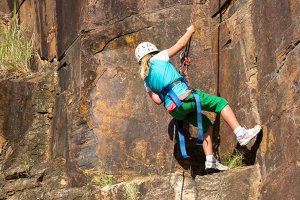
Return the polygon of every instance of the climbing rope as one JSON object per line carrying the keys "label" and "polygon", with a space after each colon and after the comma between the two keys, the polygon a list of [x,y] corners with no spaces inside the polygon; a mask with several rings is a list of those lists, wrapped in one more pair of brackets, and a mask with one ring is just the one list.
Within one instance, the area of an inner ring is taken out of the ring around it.
{"label": "climbing rope", "polygon": [[[189,54],[190,46],[192,37],[191,37],[188,42],[186,46],[185,47],[184,51],[180,54],[181,65],[179,69],[179,73],[184,76],[187,81],[188,85],[189,86],[190,86],[189,75],[188,76],[189,67],[191,63],[190,61]],[[194,0],[193,3],[192,11],[191,15],[190,24],[194,25],[195,21],[195,19],[197,8],[197,0]]]}
{"label": "climbing rope", "polygon": [[[181,64],[180,68],[179,69],[179,73],[184,76],[187,81],[188,86],[190,85],[189,82],[188,72],[188,68],[190,65],[190,60],[188,56],[189,54],[190,45],[191,41],[191,38],[190,38],[187,45],[185,47],[184,51],[180,54]],[[191,16],[190,23],[193,24],[195,23],[195,18],[197,9],[196,4],[197,4],[197,0],[194,0],[193,3]],[[174,157],[174,150],[172,154],[170,173],[171,173],[173,165]],[[175,146],[175,134],[176,132],[174,127],[173,134],[173,146]],[[179,128],[177,119],[174,121],[174,125],[178,128]],[[188,157],[185,151],[185,156],[183,157]],[[185,150],[185,147],[184,148]]]}
{"label": "climbing rope", "polygon": [[[179,69],[179,73],[184,76],[184,78],[187,82],[188,86],[190,86],[188,73],[188,69],[191,63],[190,62],[189,53],[191,41],[191,38],[190,38],[182,53],[180,54],[181,64],[180,68]],[[182,121],[175,120],[174,123],[177,128],[181,152],[183,158],[187,158],[189,157],[186,152],[185,143],[184,145],[183,127]],[[190,23],[194,26],[197,9],[197,0],[194,0],[193,3],[191,16]],[[200,119],[200,123],[198,120],[198,125],[199,123],[201,124],[201,128],[202,134],[199,134],[199,128],[198,131],[198,137],[197,144],[202,144],[203,138],[202,121],[202,117],[198,118]],[[197,111],[198,109],[198,116],[200,112],[200,116],[201,115],[201,111],[200,102],[196,95],[197,100],[198,104]],[[173,166],[174,158],[174,152],[173,150],[171,162],[170,173],[171,174]],[[174,127],[173,134],[173,144],[175,148],[175,129]],[[189,169],[192,175],[192,168],[190,164]]]}

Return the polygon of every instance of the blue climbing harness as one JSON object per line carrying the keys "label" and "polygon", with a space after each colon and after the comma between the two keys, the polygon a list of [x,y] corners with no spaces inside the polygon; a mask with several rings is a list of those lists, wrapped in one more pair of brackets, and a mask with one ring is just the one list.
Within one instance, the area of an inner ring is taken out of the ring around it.
{"label": "blue climbing harness", "polygon": [[[186,79],[183,77],[178,80],[168,85],[161,91],[159,95],[160,99],[164,102],[165,98],[168,95],[170,97],[177,107],[181,107],[182,102],[172,89],[175,85],[181,82],[182,82],[188,85]],[[195,100],[197,112],[197,119],[198,133],[198,137],[196,145],[202,145],[203,141],[203,134],[202,117],[201,106],[200,97],[196,91],[192,89],[192,93]],[[183,130],[183,121],[181,120],[176,120],[176,124],[178,132],[179,143],[182,156],[185,159],[190,157],[187,154]]]}

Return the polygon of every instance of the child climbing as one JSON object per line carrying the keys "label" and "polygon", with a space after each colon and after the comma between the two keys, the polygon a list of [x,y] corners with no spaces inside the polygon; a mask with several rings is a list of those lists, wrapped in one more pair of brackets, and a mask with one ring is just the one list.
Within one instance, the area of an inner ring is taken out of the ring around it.
{"label": "child climbing", "polygon": [[[197,93],[200,99],[202,110],[219,113],[222,117],[232,129],[236,136],[237,140],[241,146],[247,145],[261,130],[261,126],[257,125],[251,129],[246,129],[240,125],[234,113],[226,100],[223,98],[202,92],[198,89],[194,90],[190,89],[187,84],[169,60],[173,56],[183,49],[187,44],[195,31],[194,25],[191,25],[186,32],[173,46],[168,49],[161,51],[152,43],[146,42],[139,44],[135,50],[135,55],[140,67],[140,73],[141,77],[144,81],[144,85],[151,99],[158,105],[164,103],[166,109],[173,118],[185,121],[195,126],[198,126],[197,119],[197,107],[193,93]],[[213,153],[212,136],[212,124],[208,117],[202,114],[202,125],[204,136],[202,145],[206,156],[205,168],[207,171],[212,170],[224,171],[229,168],[220,163],[215,157]],[[164,92],[166,87],[171,88]],[[175,93],[176,98],[173,97]]]}

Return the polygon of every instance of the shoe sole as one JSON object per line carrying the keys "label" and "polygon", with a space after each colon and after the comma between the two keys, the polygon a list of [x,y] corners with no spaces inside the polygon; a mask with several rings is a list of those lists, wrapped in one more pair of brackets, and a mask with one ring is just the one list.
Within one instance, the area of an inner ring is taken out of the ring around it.
{"label": "shoe sole", "polygon": [[208,176],[209,175],[215,173],[217,173],[222,172],[220,170],[212,168],[207,169],[205,170]]}
{"label": "shoe sole", "polygon": [[207,174],[207,175],[215,173],[224,172],[230,169],[221,170],[213,168],[208,168],[210,169],[205,169],[205,170]]}
{"label": "shoe sole", "polygon": [[260,127],[256,134],[255,134],[250,138],[249,139],[242,143],[239,144],[242,146],[243,146],[247,145],[250,141],[256,137],[261,130],[261,126],[258,127]]}

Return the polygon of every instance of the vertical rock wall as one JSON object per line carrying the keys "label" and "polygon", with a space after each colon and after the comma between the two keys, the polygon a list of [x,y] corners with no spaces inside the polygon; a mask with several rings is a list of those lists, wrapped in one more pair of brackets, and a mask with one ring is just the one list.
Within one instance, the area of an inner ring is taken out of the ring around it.
{"label": "vertical rock wall", "polygon": [[[219,84],[220,94],[229,100],[241,122],[249,128],[259,122],[263,127],[262,141],[257,155],[257,159],[261,166],[262,180],[261,199],[298,199],[300,190],[296,185],[300,183],[299,164],[299,82],[300,78],[299,63],[299,40],[300,36],[299,27],[299,1],[260,1],[252,0],[250,1],[210,1],[212,19],[213,41],[217,41],[213,46],[213,52],[217,55],[214,59],[214,66],[218,66],[220,79]],[[236,143],[233,137],[229,136],[230,132],[226,125],[221,125],[221,152],[225,154],[233,149]],[[254,148],[248,147],[245,152],[253,152]]]}
{"label": "vertical rock wall", "polygon": [[[299,124],[300,120],[300,103],[299,98],[300,84],[299,86],[300,76],[299,58],[300,52],[300,33],[299,20],[300,6],[299,1],[288,1],[284,2],[278,1],[267,1],[261,9],[261,11],[256,13],[253,17],[255,30],[258,30],[254,34],[257,43],[256,50],[258,53],[258,64],[259,68],[258,83],[258,107],[262,122],[266,127],[264,134],[266,138],[261,148],[260,159],[263,174],[265,177],[262,190],[262,198],[271,198],[274,194],[279,198],[287,198],[296,199],[300,198],[300,189],[294,186],[300,183],[300,168],[299,164],[300,140]],[[254,0],[254,8],[258,6],[260,2]],[[288,183],[281,186],[282,182]]]}

